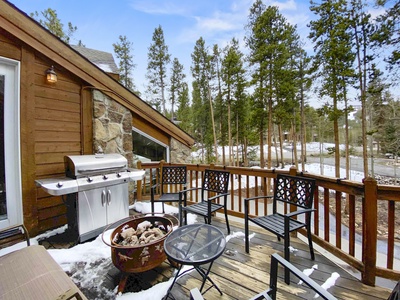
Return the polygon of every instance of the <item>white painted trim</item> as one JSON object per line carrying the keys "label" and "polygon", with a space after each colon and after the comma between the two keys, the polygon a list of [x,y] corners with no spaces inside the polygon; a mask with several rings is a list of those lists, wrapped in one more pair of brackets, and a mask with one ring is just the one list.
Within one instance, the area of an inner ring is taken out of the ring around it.
{"label": "white painted trim", "polygon": [[5,81],[4,124],[5,169],[6,177],[7,219],[0,221],[0,228],[2,228],[24,222],[23,221],[22,188],[21,181],[21,162],[20,139],[20,62],[6,58],[0,57],[0,65],[5,72],[5,74],[10,80]]}

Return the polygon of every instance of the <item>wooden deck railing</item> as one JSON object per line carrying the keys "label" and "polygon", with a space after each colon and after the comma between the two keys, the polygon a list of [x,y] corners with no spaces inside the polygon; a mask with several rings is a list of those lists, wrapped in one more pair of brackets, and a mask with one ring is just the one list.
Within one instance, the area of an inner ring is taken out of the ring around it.
{"label": "wooden deck railing", "polygon": [[[201,178],[205,169],[210,168],[230,171],[230,192],[228,208],[229,215],[244,218],[244,198],[262,195],[272,195],[273,179],[280,173],[303,176],[316,179],[317,188],[315,192],[314,201],[315,212],[313,218],[313,241],[325,249],[361,272],[361,279],[364,284],[375,285],[376,276],[400,281],[400,257],[395,258],[395,254],[400,255],[400,244],[396,246],[396,229],[399,230],[400,222],[400,186],[378,185],[374,178],[365,178],[363,182],[359,182],[329,177],[308,173],[300,173],[293,167],[288,171],[283,170],[221,166],[217,165],[209,165],[187,164],[188,176],[188,187],[196,187],[201,186]],[[139,181],[137,187],[137,197],[138,201],[150,199],[150,185],[159,181],[159,169],[165,162],[139,163],[137,168],[147,170],[148,175],[143,181]],[[251,214],[260,215],[268,213],[273,208],[262,201],[258,201],[250,210]],[[200,201],[198,193],[188,195],[189,201],[194,202]],[[378,224],[388,224],[382,228],[388,232],[378,231]],[[284,206],[284,210],[291,209]]]}

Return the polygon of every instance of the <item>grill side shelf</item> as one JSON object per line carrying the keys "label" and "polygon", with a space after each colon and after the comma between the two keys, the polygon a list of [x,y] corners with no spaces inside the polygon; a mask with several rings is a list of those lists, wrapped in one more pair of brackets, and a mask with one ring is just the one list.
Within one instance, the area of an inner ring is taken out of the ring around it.
{"label": "grill side shelf", "polygon": [[67,194],[74,193],[78,192],[78,185],[76,180],[65,177],[61,177],[63,178],[40,179],[35,181],[36,185],[41,188],[45,190],[48,194],[55,196],[65,195]]}

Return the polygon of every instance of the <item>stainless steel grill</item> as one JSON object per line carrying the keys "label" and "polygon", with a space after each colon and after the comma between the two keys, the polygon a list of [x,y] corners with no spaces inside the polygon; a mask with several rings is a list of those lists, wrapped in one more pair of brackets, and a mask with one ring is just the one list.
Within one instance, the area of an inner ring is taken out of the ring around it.
{"label": "stainless steel grill", "polygon": [[143,170],[128,169],[126,158],[119,154],[97,154],[95,155],[88,155],[66,156],[65,161],[66,166],[65,177],[51,178],[36,180],[36,184],[45,190],[49,194],[57,196],[63,196],[63,200],[67,206],[68,228],[69,234],[76,238],[81,242],[90,239],[99,235],[106,226],[117,221],[129,216],[129,206],[128,183],[131,181],[141,180],[144,174]]}

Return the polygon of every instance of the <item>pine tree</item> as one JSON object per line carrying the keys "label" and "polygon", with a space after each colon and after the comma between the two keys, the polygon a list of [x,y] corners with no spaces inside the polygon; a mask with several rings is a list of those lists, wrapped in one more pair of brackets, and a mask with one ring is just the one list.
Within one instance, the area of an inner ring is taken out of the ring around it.
{"label": "pine tree", "polygon": [[147,72],[146,77],[149,82],[148,85],[148,90],[151,98],[148,102],[156,107],[161,107],[164,115],[167,113],[166,106],[166,98],[165,93],[168,85],[167,82],[167,72],[170,61],[170,55],[168,52],[168,47],[165,43],[163,28],[159,25],[154,31],[152,39],[152,43],[148,49],[148,61]]}
{"label": "pine tree", "polygon": [[210,67],[210,60],[211,56],[205,44],[204,38],[200,37],[196,42],[194,49],[191,55],[192,59],[192,63],[191,70],[193,79],[192,84],[192,106],[194,135],[201,145],[203,150],[202,153],[202,157],[203,161],[212,162],[215,158],[212,151],[213,139],[212,121],[211,120],[209,94],[209,75],[211,74]]}
{"label": "pine tree", "polygon": [[264,131],[266,127],[266,123],[265,121],[268,117],[267,111],[265,105],[265,99],[266,95],[265,86],[266,79],[264,60],[264,56],[260,53],[265,44],[265,38],[259,32],[259,26],[258,21],[265,10],[266,7],[261,0],[257,0],[250,9],[250,12],[248,18],[248,23],[246,26],[248,32],[245,38],[246,45],[250,50],[248,57],[249,64],[252,68],[252,84],[255,86],[252,98],[251,98],[253,110],[252,113],[252,125],[257,129],[259,137],[260,153],[260,165],[263,169],[265,165],[264,152]]}
{"label": "pine tree", "polygon": [[[296,48],[298,37],[295,27],[291,26],[279,12],[277,7],[270,7],[265,8],[261,1],[256,1],[250,10],[249,22],[247,26],[249,33],[246,37],[246,43],[250,50],[248,58],[251,67],[253,67],[252,74],[252,82],[255,86],[254,97],[255,119],[260,136],[260,153],[261,167],[265,166],[263,151],[264,143],[264,131],[267,126],[268,129],[267,139],[268,149],[268,168],[272,168],[272,159],[271,154],[273,123],[273,106],[279,101],[294,101],[294,88],[290,83],[292,76],[292,57]],[[284,97],[285,91],[290,93]],[[267,125],[264,120],[268,120]]]}
{"label": "pine tree", "polygon": [[114,43],[113,45],[114,51],[116,55],[119,60],[119,73],[120,77],[119,81],[127,88],[132,91],[140,94],[137,90],[131,77],[132,72],[136,66],[133,62],[133,57],[131,53],[133,43],[128,40],[126,36],[119,36],[119,43]]}
{"label": "pine tree", "polygon": [[314,61],[315,70],[318,70],[317,74],[321,79],[321,83],[318,94],[322,97],[329,97],[332,101],[332,105],[325,106],[329,109],[329,118],[333,121],[335,152],[335,176],[340,178],[339,128],[338,121],[343,112],[339,108],[339,102],[344,100],[343,93],[344,79],[349,71],[349,62],[354,62],[354,57],[351,53],[351,41],[349,31],[349,21],[346,12],[346,0],[324,0],[318,4],[312,0],[310,10],[321,18],[310,22],[310,32],[309,36],[315,44],[314,49],[316,53]]}
{"label": "pine tree", "polygon": [[40,13],[44,19],[41,19],[38,12],[31,13],[30,16],[40,23],[44,27],[46,28],[52,33],[58,37],[63,41],[68,44],[70,43],[70,39],[77,30],[77,26],[73,26],[71,22],[68,22],[68,26],[67,29],[64,29],[64,25],[62,24],[60,19],[59,19],[56,11],[50,8]]}
{"label": "pine tree", "polygon": [[184,72],[184,67],[179,61],[177,58],[174,58],[172,65],[171,75],[170,80],[170,87],[169,92],[170,92],[171,114],[171,120],[174,121],[175,117],[174,108],[176,103],[181,96],[182,95],[185,84],[184,80],[186,76]]}
{"label": "pine tree", "polygon": [[[237,39],[233,38],[230,43],[225,49],[225,55],[222,64],[222,79],[224,84],[223,93],[223,97],[226,101],[227,111],[229,146],[230,165],[232,163],[231,159],[233,151],[232,132],[231,124],[234,124],[234,132],[236,136],[236,145],[239,146],[239,140],[247,144],[246,130],[247,126],[245,126],[248,118],[245,111],[247,98],[245,92],[246,85],[247,83],[245,77],[245,71],[243,63],[243,55],[239,49],[239,44]],[[236,156],[238,161],[240,157],[238,151]],[[232,108],[234,113],[232,115]]]}
{"label": "pine tree", "polygon": [[189,89],[187,84],[185,81],[182,85],[182,89],[178,96],[177,103],[178,101],[178,106],[176,114],[178,120],[180,121],[179,126],[181,128],[190,134],[193,135],[192,113],[190,105],[189,93]]}
{"label": "pine tree", "polygon": [[400,40],[400,0],[379,0],[375,2],[381,6],[389,5],[392,4],[392,6],[385,10],[384,14],[378,17],[377,19],[379,27],[377,31],[373,36],[374,40],[379,48],[383,46],[389,46],[391,50],[390,55],[386,59],[389,65],[389,70],[393,71],[397,76],[397,81],[400,74],[399,70],[400,62],[400,52],[399,48]]}

